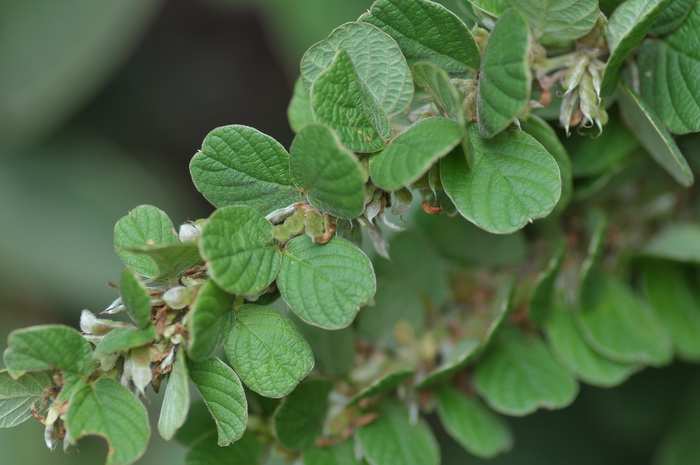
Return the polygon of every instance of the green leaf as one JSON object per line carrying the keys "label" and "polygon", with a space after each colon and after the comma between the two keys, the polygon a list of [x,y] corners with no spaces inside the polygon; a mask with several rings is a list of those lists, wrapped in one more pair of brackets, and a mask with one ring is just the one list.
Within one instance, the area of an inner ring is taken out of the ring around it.
{"label": "green leaf", "polygon": [[317,437],[321,435],[325,419],[328,412],[329,404],[328,397],[333,387],[332,381],[320,379],[302,383],[290,394],[285,398],[275,412],[272,420],[277,439],[284,446],[295,451],[301,451],[312,445]]}
{"label": "green leaf", "polygon": [[646,303],[637,297],[629,287],[616,278],[594,271],[585,281],[581,293],[580,309],[574,314],[579,328],[585,339],[594,350],[604,356],[620,363],[641,363],[654,366],[666,365],[672,358],[672,346],[667,334]]}
{"label": "green leaf", "polygon": [[261,443],[254,434],[244,435],[240,440],[233,444],[226,447],[222,447],[218,446],[215,434],[210,434],[194,445],[187,453],[185,460],[185,465],[217,465],[221,464],[232,465],[261,465],[263,462],[264,451]]}
{"label": "green leaf", "polygon": [[89,343],[75,329],[61,325],[41,325],[16,330],[10,333],[3,359],[5,366],[12,377],[17,378],[28,372],[43,371],[51,369],[57,369],[77,375],[89,375],[92,370],[92,351]]}
{"label": "green leaf", "polygon": [[662,36],[671,33],[683,24],[692,8],[697,5],[696,0],[675,0],[670,3],[662,12],[654,24],[651,30],[651,33],[658,36]]}
{"label": "green leaf", "polygon": [[619,385],[640,368],[638,365],[623,364],[607,359],[593,350],[584,339],[577,327],[571,312],[561,305],[555,305],[543,325],[551,349],[557,360],[579,379],[594,386],[609,387]]}
{"label": "green leaf", "polygon": [[470,141],[473,146],[474,164],[470,170],[463,154],[456,150],[441,161],[440,169],[444,189],[462,215],[481,228],[492,233],[505,234],[516,231],[535,219],[547,216],[557,204],[561,194],[561,181],[559,169],[554,159],[533,137],[518,131],[504,132],[490,139],[483,139],[473,126],[470,131]]}
{"label": "green leaf", "polygon": [[479,10],[495,18],[499,16],[507,9],[511,6],[511,0],[466,0],[473,6]]}
{"label": "green leaf", "polygon": [[412,378],[415,373],[415,369],[411,368],[404,368],[381,376],[354,396],[350,401],[349,404],[355,404],[361,400],[373,396],[383,394],[392,391]]}
{"label": "green leaf", "polygon": [[314,121],[311,105],[310,95],[305,88],[301,76],[295,81],[293,95],[287,110],[287,115],[290,126],[295,133],[299,132],[303,126]]}
{"label": "green leaf", "polygon": [[233,304],[235,299],[233,295],[227,293],[217,286],[212,280],[208,280],[200,289],[195,302],[190,311],[186,326],[189,336],[187,344],[187,353],[189,358],[196,361],[202,361],[210,358],[223,343],[230,333],[234,320]]}
{"label": "green leaf", "polygon": [[451,387],[444,386],[437,390],[437,411],[441,422],[450,436],[469,452],[481,458],[489,459],[512,448],[513,442],[512,434],[505,422],[476,399],[468,396]]}
{"label": "green leaf", "polygon": [[339,330],[330,331],[314,326],[305,323],[292,313],[292,320],[312,349],[316,363],[314,368],[321,372],[329,375],[334,378],[342,378],[348,374],[353,364],[355,356],[355,337],[353,329],[350,327],[343,328]]}
{"label": "green leaf", "polygon": [[643,255],[654,257],[683,262],[694,263],[700,264],[700,224],[696,223],[678,223],[667,225],[659,234],[655,236],[646,244],[642,250]]}
{"label": "green leaf", "polygon": [[272,224],[260,213],[248,206],[229,206],[220,208],[212,214],[202,232],[199,245],[201,254],[207,262],[211,278],[225,291],[232,294],[254,295],[264,291],[277,276],[281,263],[281,252],[275,245],[272,238]]}
{"label": "green leaf", "polygon": [[301,62],[301,74],[305,88],[310,90],[314,81],[330,64],[339,50],[344,49],[348,54],[354,65],[358,76],[368,88],[384,111],[390,116],[402,113],[408,106],[413,98],[413,88],[410,69],[396,41],[380,29],[368,23],[350,22],[335,29],[327,38],[311,47],[303,56]]}
{"label": "green leaf", "polygon": [[658,17],[670,2],[670,0],[627,0],[615,9],[608,22],[606,31],[610,53],[603,76],[600,97],[609,97],[614,92],[618,78],[618,71],[625,60],[641,42]]}
{"label": "green leaf", "polygon": [[466,114],[462,102],[463,98],[460,92],[454,84],[446,71],[433,63],[427,62],[418,62],[412,68],[413,76],[415,83],[426,91],[441,113],[445,116],[454,119],[462,126],[466,125]]}
{"label": "green leaf", "polygon": [[477,114],[479,130],[483,137],[492,137],[509,126],[527,106],[530,96],[532,78],[528,61],[531,37],[529,25],[524,17],[516,9],[509,9],[499,19],[490,35],[484,51],[480,74],[477,101]]}
{"label": "green leaf", "polygon": [[599,10],[597,0],[519,0],[515,1],[511,0],[511,4],[521,12],[529,21],[532,26],[534,37],[544,37],[561,41],[570,41],[580,38],[592,30],[598,20]]}
{"label": "green leaf", "polygon": [[175,243],[138,247],[128,247],[123,250],[136,255],[150,257],[155,264],[158,273],[152,277],[154,280],[175,279],[182,277],[183,273],[189,269],[202,261],[199,252],[196,241],[191,241],[183,243],[179,242]]}
{"label": "green leaf", "polygon": [[310,203],[315,207],[338,218],[353,219],[362,214],[365,202],[364,187],[366,180],[366,174],[356,156],[344,147],[336,134],[328,126],[320,124],[309,124],[299,131],[290,148],[291,155],[290,168],[294,182],[308,197]]}
{"label": "green leaf", "polygon": [[237,316],[234,328],[225,346],[226,355],[243,382],[252,390],[266,397],[280,398],[289,394],[302,379],[310,372],[314,365],[313,351],[293,324],[273,310],[255,305],[244,305],[237,309]]}
{"label": "green leaf", "polygon": [[680,265],[675,263],[654,261],[646,264],[643,268],[642,278],[645,295],[652,306],[657,317],[668,331],[679,358],[691,362],[700,361],[700,295],[697,282],[693,282],[687,270]]}
{"label": "green leaf", "polygon": [[538,274],[528,301],[528,314],[530,318],[535,324],[540,325],[547,320],[552,311],[553,303],[553,297],[556,281],[562,267],[566,246],[561,240],[552,257],[549,261],[546,268]]}
{"label": "green leaf", "polygon": [[658,164],[662,166],[677,182],[686,187],[692,185],[694,181],[693,174],[675,142],[658,118],[638,95],[623,82],[621,82],[619,97],[622,112],[628,126],[635,134],[640,143]]}
{"label": "green leaf", "polygon": [[438,465],[440,461],[440,452],[436,441],[428,425],[420,420],[414,424],[410,422],[408,409],[396,401],[387,399],[382,403],[378,418],[370,424],[359,429],[357,433],[360,445],[368,462],[372,465]]}
{"label": "green leaf", "polygon": [[165,212],[155,207],[148,205],[142,205],[135,208],[117,222],[114,231],[114,237],[115,251],[126,266],[140,274],[149,278],[153,278],[159,274],[159,270],[155,262],[149,257],[133,253],[124,249],[132,247],[150,246],[157,244],[167,244],[179,242],[171,221]]}
{"label": "green leaf", "polygon": [[574,378],[560,365],[556,362],[543,343],[534,336],[527,336],[512,328],[504,328],[495,339],[494,343],[477,365],[474,381],[477,390],[494,410],[508,415],[523,416],[533,412],[539,408],[554,409],[562,408],[570,404],[576,396],[579,387]]}
{"label": "green leaf", "polygon": [[480,55],[474,39],[466,26],[456,15],[437,3],[426,0],[376,0],[369,11],[360,17],[359,20],[373,24],[394,38],[401,48],[411,66],[419,61],[430,61],[440,66],[454,76],[462,77],[479,66]]}
{"label": "green leaf", "polygon": [[143,328],[151,323],[151,301],[149,292],[145,287],[136,273],[129,269],[124,269],[121,275],[120,286],[120,293],[124,304],[129,314],[139,327]]}
{"label": "green leaf", "polygon": [[392,191],[411,184],[417,180],[429,170],[433,163],[450,152],[460,141],[462,137],[462,131],[460,125],[451,119],[443,118],[428,118],[417,122],[405,131],[394,138],[389,146],[378,154],[372,156],[370,160],[370,173],[373,183],[383,190]]}
{"label": "green leaf", "polygon": [[[536,139],[555,160],[559,168],[562,182],[562,191],[560,199],[557,204],[555,211],[563,211],[570,201],[573,194],[573,181],[572,162],[567,151],[552,126],[536,115],[531,115],[527,120],[521,123],[522,130]],[[608,134],[610,131],[606,130],[604,134]],[[592,140],[592,138],[582,138]]]}
{"label": "green leaf", "polygon": [[0,373],[0,428],[10,428],[19,425],[31,417],[30,408],[36,403],[37,409],[41,399],[48,396],[44,389],[53,385],[52,379],[46,372],[30,373],[25,374],[18,379],[13,379],[7,371],[2,370]]}
{"label": "green leaf", "polygon": [[125,351],[132,348],[141,347],[154,341],[157,335],[155,326],[150,325],[141,329],[133,327],[128,327],[115,329],[106,334],[102,340],[95,346],[94,356],[98,357],[110,354],[116,352]]}
{"label": "green leaf", "polygon": [[700,81],[696,78],[700,72],[700,4],[696,2],[683,23],[676,31],[662,39],[649,41],[644,44],[637,59],[641,96],[649,105],[670,132],[680,134],[700,131]]}
{"label": "green leaf", "polygon": [[306,450],[303,456],[303,465],[366,465],[366,461],[357,458],[355,452],[352,440],[348,440],[341,443],[328,447],[313,447]]}
{"label": "green leaf", "polygon": [[171,440],[179,428],[185,423],[190,405],[189,382],[189,376],[185,356],[183,350],[178,350],[168,379],[162,403],[158,425],[158,431],[165,440]]}
{"label": "green leaf", "polygon": [[392,135],[392,128],[382,108],[365,84],[358,75],[349,54],[342,48],[336,54],[330,66],[318,76],[314,82],[310,93],[314,119],[321,123],[326,123],[337,132],[343,144],[352,151],[367,153],[381,150]]}
{"label": "green leaf", "polygon": [[479,354],[482,347],[482,340],[474,338],[463,338],[456,343],[451,351],[442,361],[440,365],[425,376],[423,380],[416,384],[416,389],[424,389],[432,386],[449,377],[472,361],[477,354]]}
{"label": "green leaf", "polygon": [[246,430],[248,417],[247,402],[244,390],[239,378],[233,370],[217,358],[215,357],[201,362],[188,361],[189,375],[199,391],[216,423],[218,435],[218,445],[222,447],[234,442],[242,437]]}
{"label": "green leaf", "polygon": [[107,378],[100,378],[95,383],[86,385],[73,395],[67,411],[65,415],[66,427],[72,443],[84,436],[91,435],[98,435],[104,437],[109,443],[107,465],[127,465],[137,460],[145,451],[150,435],[150,431],[146,409],[134,395],[117,381]]}
{"label": "green leaf", "polygon": [[195,155],[190,164],[190,171],[195,185],[208,201],[217,207],[232,205],[247,205],[259,211],[265,215],[277,209],[282,208],[299,201],[299,195],[292,184],[289,174],[289,154],[277,141],[253,128],[240,125],[232,125],[217,128],[210,132],[204,140],[201,150]]}
{"label": "green leaf", "polygon": [[371,262],[362,251],[350,242],[339,237],[335,237],[325,244],[317,244],[307,236],[299,236],[286,245],[281,268],[277,283],[282,296],[296,314],[307,323],[327,329],[339,329],[351,324],[360,308],[373,297],[376,289],[376,280]]}

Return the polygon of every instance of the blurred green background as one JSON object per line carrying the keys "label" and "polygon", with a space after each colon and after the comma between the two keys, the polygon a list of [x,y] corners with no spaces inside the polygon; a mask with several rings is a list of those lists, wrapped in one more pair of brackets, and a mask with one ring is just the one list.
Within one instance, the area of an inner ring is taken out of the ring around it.
{"label": "blurred green background", "polygon": [[[117,295],[106,283],[117,279],[122,267],[112,248],[113,224],[133,207],[147,202],[167,211],[175,223],[207,216],[213,209],[198,195],[189,178],[188,163],[209,130],[225,124],[245,124],[258,128],[288,146],[293,136],[286,122],[286,109],[302,52],[343,22],[356,19],[372,2],[365,0],[0,0],[0,339],[2,348],[11,329],[42,323],[77,324],[81,309],[102,311]],[[516,449],[493,464],[651,464],[660,443],[671,440],[694,449],[689,438],[668,436],[686,416],[700,416],[699,377],[695,367],[677,365],[661,370],[647,370],[617,390],[584,389],[572,408],[512,420],[516,435]],[[0,430],[0,462],[7,465],[64,464],[101,464],[107,445],[101,440],[82,440],[79,452],[49,452],[43,445],[43,427],[32,420],[13,430]],[[184,450],[175,443],[166,444],[154,433],[149,451],[138,464],[182,464]],[[468,457],[444,437],[444,464],[484,463]],[[153,395],[149,407],[156,419],[161,399]]]}

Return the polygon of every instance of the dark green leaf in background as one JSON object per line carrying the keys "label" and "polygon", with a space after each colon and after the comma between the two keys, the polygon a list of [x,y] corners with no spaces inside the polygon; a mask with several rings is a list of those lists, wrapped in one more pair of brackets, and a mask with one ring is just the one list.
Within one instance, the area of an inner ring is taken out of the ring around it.
{"label": "dark green leaf in background", "polygon": [[276,436],[280,443],[291,450],[302,451],[313,444],[317,437],[321,435],[323,426],[329,407],[328,397],[333,387],[332,381],[327,380],[311,380],[298,385],[296,389],[284,399],[274,414],[273,423]]}
{"label": "dark green leaf in background", "polygon": [[304,465],[364,465],[367,463],[363,460],[358,460],[356,456],[352,439],[329,447],[313,447],[308,449],[304,452],[303,459]]}
{"label": "dark green leaf in background", "polygon": [[251,127],[239,125],[232,125],[214,129],[205,138],[201,150],[195,155],[190,164],[190,171],[195,185],[208,201],[217,207],[232,205],[247,205],[259,211],[265,215],[277,209],[282,208],[299,201],[299,195],[291,181],[289,173],[289,156],[284,147],[271,137]]}
{"label": "dark green leaf in background", "polygon": [[472,361],[482,347],[482,340],[468,337],[460,340],[456,343],[449,354],[444,358],[439,366],[427,374],[425,378],[415,385],[419,389],[423,389],[431,386],[447,378]]}
{"label": "dark green leaf in background", "polygon": [[261,465],[264,457],[264,450],[262,445],[255,435],[251,434],[245,435],[238,441],[226,447],[220,447],[217,443],[216,433],[207,435],[199,442],[194,445],[187,453],[185,460],[185,465]]}
{"label": "dark green leaf in background", "polygon": [[700,224],[696,223],[672,223],[667,225],[661,232],[651,238],[649,242],[643,247],[641,251],[643,255],[677,261],[700,264]]}
{"label": "dark green leaf in background", "polygon": [[337,330],[331,331],[307,324],[292,314],[291,316],[295,325],[312,348],[316,364],[314,368],[321,372],[329,375],[335,378],[342,378],[348,374],[353,364],[355,356],[355,332],[352,327],[348,327]]}
{"label": "dark green leaf in background", "polygon": [[395,389],[409,380],[414,376],[415,372],[414,368],[407,368],[394,371],[386,374],[373,381],[370,385],[363,389],[351,399],[350,403],[354,404],[363,399],[373,396],[387,393]]}

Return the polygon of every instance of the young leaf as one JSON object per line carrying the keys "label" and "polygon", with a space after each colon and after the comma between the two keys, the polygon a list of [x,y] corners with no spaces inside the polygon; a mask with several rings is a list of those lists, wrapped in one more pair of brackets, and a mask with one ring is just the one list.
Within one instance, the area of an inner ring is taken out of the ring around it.
{"label": "young leaf", "polygon": [[365,201],[364,188],[366,176],[360,163],[354,154],[344,147],[336,134],[328,126],[320,124],[308,124],[299,131],[290,148],[291,155],[290,168],[292,177],[296,185],[307,194],[309,202],[315,207],[338,218],[354,219],[363,213]]}
{"label": "young leaf", "polygon": [[383,110],[373,95],[358,75],[350,56],[344,49],[339,49],[329,67],[318,76],[314,82],[310,93],[314,119],[318,122],[327,124],[337,132],[344,146],[353,151],[367,153],[374,152],[382,149],[392,134],[392,127]]}
{"label": "young leaf", "polygon": [[508,415],[523,416],[533,412],[539,408],[556,409],[565,407],[573,401],[578,391],[578,386],[574,378],[560,365],[556,362],[543,343],[535,336],[527,336],[512,328],[504,328],[495,339],[494,343],[477,366],[474,380],[476,389],[494,410]]}
{"label": "young leaf", "polygon": [[66,427],[72,443],[84,436],[91,435],[98,435],[104,437],[109,443],[107,465],[126,465],[135,462],[145,451],[150,435],[150,431],[146,409],[134,395],[117,381],[107,378],[100,378],[95,383],[86,385],[73,395],[67,411],[65,415]]}
{"label": "young leaf", "polygon": [[234,321],[233,304],[235,297],[219,288],[212,280],[208,280],[200,289],[195,302],[190,311],[186,325],[189,336],[187,344],[187,352],[189,359],[197,361],[203,361],[210,358],[223,343],[230,333]]}
{"label": "young leaf", "polygon": [[216,423],[218,434],[218,446],[223,447],[241,438],[246,430],[248,414],[246,396],[240,380],[233,370],[217,358],[215,357],[202,362],[188,361],[189,375],[203,398]]}
{"label": "young leaf", "polygon": [[477,114],[479,130],[482,136],[489,138],[506,129],[528,104],[531,88],[531,75],[528,59],[531,38],[529,25],[521,13],[513,8],[502,14],[491,33],[485,49],[480,72],[477,102]]}
{"label": "young leaf", "polygon": [[437,411],[441,422],[450,436],[469,452],[481,458],[488,459],[492,458],[499,454],[510,450],[513,444],[512,434],[505,422],[475,398],[469,397],[453,388],[448,386],[443,386],[437,390]]}
{"label": "young leaf", "polygon": [[292,184],[289,174],[289,154],[277,141],[253,128],[240,125],[232,125],[214,129],[205,138],[201,150],[193,158],[190,164],[190,171],[195,185],[208,201],[217,207],[232,205],[247,205],[259,211],[264,215],[299,201],[299,194]]}
{"label": "young leaf", "polygon": [[295,133],[299,132],[304,125],[314,122],[310,96],[304,85],[301,76],[295,82],[293,95],[287,110],[287,115],[290,126]]}
{"label": "young leaf", "polygon": [[99,357],[113,353],[143,346],[154,341],[157,335],[155,326],[149,325],[141,329],[130,326],[128,327],[114,329],[104,336],[104,338],[95,346],[94,356]]}
{"label": "young leaf", "polygon": [[678,264],[667,262],[654,261],[646,264],[643,268],[642,280],[645,294],[659,320],[669,332],[679,358],[691,362],[700,361],[700,296],[697,283],[693,283],[688,275],[687,270]]}
{"label": "young leaf", "polygon": [[391,391],[403,384],[414,376],[415,372],[414,368],[404,368],[384,375],[375,380],[372,384],[363,389],[350,400],[349,404],[355,404],[361,400],[369,397],[386,393]]}
{"label": "young leaf", "polygon": [[124,304],[129,314],[139,327],[143,328],[151,323],[151,301],[149,292],[144,286],[136,273],[129,269],[124,269],[121,275],[120,286],[120,293]]}
{"label": "young leaf", "polygon": [[368,23],[350,22],[335,29],[327,38],[311,47],[303,56],[301,62],[301,74],[305,88],[310,90],[315,79],[328,67],[339,50],[344,49],[350,57],[360,79],[364,82],[386,114],[390,116],[402,113],[410,103],[413,97],[413,88],[410,69],[396,41],[380,29]]}
{"label": "young leaf", "polygon": [[423,380],[416,384],[416,389],[424,389],[430,387],[447,378],[472,361],[475,355],[479,354],[482,347],[482,340],[473,338],[464,338],[457,342],[451,352],[447,355],[439,366],[425,376]]}
{"label": "young leaf", "polygon": [[[684,22],[676,31],[662,39],[647,41],[643,46],[637,59],[639,70],[641,97],[647,102],[670,132],[680,134],[700,131],[700,80],[693,78],[700,74],[700,3],[694,2],[693,6]],[[677,1],[670,4],[669,8],[682,2]]]}
{"label": "young leaf", "polygon": [[225,291],[232,294],[254,295],[263,291],[276,277],[281,265],[281,251],[275,247],[272,237],[272,224],[260,213],[248,206],[228,206],[216,210],[210,217],[202,232],[199,245],[201,254],[207,262],[211,278]]}
{"label": "young leaf", "polygon": [[454,76],[462,77],[479,67],[480,55],[474,39],[466,25],[454,14],[440,4],[427,0],[376,0],[369,11],[360,17],[359,20],[373,24],[394,38],[401,48],[411,66],[419,61],[432,61]]}
{"label": "young leaf", "polygon": [[313,447],[306,450],[303,456],[303,465],[366,465],[365,461],[357,458],[355,452],[352,439],[329,447]]}
{"label": "young leaf", "polygon": [[30,373],[26,373],[16,380],[11,377],[7,371],[2,370],[0,373],[0,428],[8,428],[16,426],[31,418],[30,408],[35,404],[38,406],[40,399],[47,396],[45,389],[53,385],[52,379],[46,372]]}
{"label": "young leaf", "polygon": [[159,418],[158,425],[158,431],[165,440],[169,440],[173,438],[176,432],[184,423],[187,417],[190,404],[189,383],[189,377],[184,352],[178,349],[170,374],[168,378]]}
{"label": "young leaf", "polygon": [[607,36],[610,53],[603,76],[600,97],[609,97],[614,92],[618,78],[618,72],[625,59],[637,47],[656,20],[671,0],[627,0],[615,9],[607,24]]}
{"label": "young leaf", "polygon": [[327,329],[337,329],[348,326],[354,319],[361,306],[366,304],[374,295],[376,288],[376,280],[371,262],[361,250],[345,239],[335,237],[325,244],[317,244],[307,236],[299,236],[286,245],[281,269],[277,282],[282,296],[296,314],[307,323]]}
{"label": "young leaf", "polygon": [[89,343],[75,329],[62,325],[41,325],[16,330],[10,333],[3,360],[9,374],[15,379],[27,372],[43,371],[51,369],[57,369],[77,375],[89,375],[92,370],[92,351]]}
{"label": "young leaf", "polygon": [[124,250],[131,247],[139,247],[178,242],[172,223],[166,213],[155,207],[148,205],[142,205],[135,208],[117,222],[114,231],[114,237],[115,251],[126,266],[140,274],[149,278],[155,278],[159,272],[157,264],[149,257]]}
{"label": "young leaf", "polygon": [[190,241],[183,243],[159,244],[150,246],[132,247],[127,247],[124,250],[135,255],[150,257],[155,264],[157,272],[155,276],[151,277],[155,280],[174,279],[180,278],[186,270],[201,262],[201,258],[199,252],[196,241]]}
{"label": "young leaf", "polygon": [[227,357],[242,380],[252,390],[266,397],[280,398],[289,394],[302,379],[310,372],[314,365],[314,360],[312,350],[292,323],[273,310],[255,305],[243,305],[237,309],[234,328],[225,346]]}
{"label": "young leaf", "polygon": [[473,147],[474,163],[470,170],[463,154],[458,149],[441,160],[440,170],[444,189],[462,215],[481,228],[493,233],[506,234],[516,231],[535,219],[547,216],[553,209],[561,196],[561,181],[559,169],[553,157],[532,137],[519,131],[504,132],[490,139],[483,139],[473,126],[470,131],[470,141]]}
{"label": "young leaf", "polygon": [[222,464],[231,465],[262,465],[263,462],[264,452],[262,445],[255,435],[251,434],[245,435],[237,442],[226,447],[220,447],[217,443],[216,434],[210,434],[194,445],[187,453],[185,460],[185,465],[218,465]]}
{"label": "young leaf", "polygon": [[610,387],[618,385],[625,381],[629,376],[641,368],[637,365],[619,363],[604,357],[593,350],[583,338],[569,310],[560,305],[554,305],[543,326],[551,349],[556,358],[573,374],[579,379],[591,385],[603,387]]}
{"label": "young leaf", "polygon": [[285,398],[275,412],[272,420],[277,439],[284,446],[295,451],[301,451],[312,445],[317,437],[321,435],[323,426],[329,407],[328,397],[333,387],[332,381],[320,379],[302,383],[290,394]]}
{"label": "young leaf", "polygon": [[580,309],[574,313],[577,323],[585,339],[595,351],[612,360],[624,363],[641,363],[653,366],[661,366],[670,362],[672,355],[671,341],[658,320],[646,304],[639,299],[629,287],[614,277],[605,275],[593,270],[585,281],[581,291]]}
{"label": "young leaf", "polygon": [[382,403],[378,418],[373,422],[359,429],[358,438],[366,459],[372,465],[438,465],[440,461],[440,452],[437,444],[428,425],[420,420],[415,424],[410,423],[408,409],[396,401],[387,399]]}
{"label": "young leaf", "polygon": [[462,131],[460,125],[451,119],[443,118],[428,118],[417,122],[404,132],[395,137],[387,148],[370,158],[370,175],[374,184],[384,190],[395,191],[414,182],[427,172],[434,162],[449,153],[460,141],[462,137]]}
{"label": "young leaf", "polygon": [[538,37],[543,37],[560,41],[568,41],[575,40],[587,34],[595,25],[598,19],[599,11],[597,0],[522,0],[514,1],[510,3],[521,12],[529,21],[532,26],[534,35]]}
{"label": "young leaf", "polygon": [[700,224],[696,223],[677,223],[668,225],[659,234],[655,236],[646,244],[642,250],[643,255],[654,257],[683,262],[694,263],[700,264]]}

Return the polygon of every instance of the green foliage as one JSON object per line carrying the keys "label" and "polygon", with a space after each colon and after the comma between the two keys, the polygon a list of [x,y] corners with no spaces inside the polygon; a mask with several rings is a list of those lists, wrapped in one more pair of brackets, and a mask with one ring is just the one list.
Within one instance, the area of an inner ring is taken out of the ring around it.
{"label": "green foliage", "polygon": [[[680,147],[693,146],[688,134],[700,132],[700,89],[697,84],[700,5],[695,1],[635,0],[601,2],[586,0],[471,0],[461,2],[469,24],[440,4],[427,0],[378,0],[356,21],[341,25],[304,54],[288,114],[295,137],[288,151],[271,137],[244,125],[223,126],[209,133],[189,166],[195,186],[216,208],[209,218],[185,223],[177,234],[167,214],[149,204],[137,207],[115,224],[114,247],[126,267],[119,282],[119,297],[103,314],[128,313],[135,324],[103,318],[84,310],[78,331],[58,324],[13,330],[3,357],[7,371],[0,371],[0,427],[13,427],[34,416],[44,424],[46,445],[69,447],[85,435],[100,435],[109,442],[107,464],[130,464],[143,454],[151,432],[141,396],[165,389],[157,429],[165,440],[175,438],[187,448],[185,464],[428,465],[441,463],[441,449],[429,425],[439,422],[460,447],[479,458],[491,458],[509,450],[519,439],[500,415],[519,416],[568,406],[578,394],[579,382],[601,387],[617,386],[645,367],[664,367],[675,358],[696,363],[700,360],[700,224],[697,192],[681,190],[640,152],[646,151],[682,188],[693,185],[693,158],[685,159]],[[659,455],[662,464],[689,463],[698,422],[684,419],[673,429]],[[191,404],[190,381],[203,400]]]}

